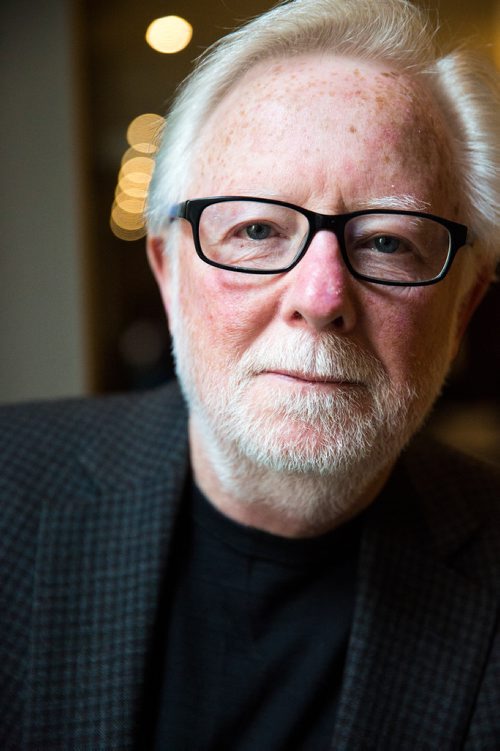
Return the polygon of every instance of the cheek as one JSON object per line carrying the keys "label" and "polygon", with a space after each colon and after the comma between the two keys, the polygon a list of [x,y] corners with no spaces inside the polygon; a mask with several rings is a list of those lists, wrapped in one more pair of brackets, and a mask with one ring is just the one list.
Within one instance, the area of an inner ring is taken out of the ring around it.
{"label": "cheek", "polygon": [[441,363],[448,364],[452,357],[453,349],[454,307],[446,304],[447,296],[437,294],[436,290],[429,287],[404,290],[398,290],[371,295],[371,300],[367,301],[364,309],[370,311],[365,320],[365,331],[374,353],[382,362],[393,381],[404,381],[412,374],[416,375],[426,368]]}
{"label": "cheek", "polygon": [[213,268],[195,258],[191,266],[180,271],[180,308],[194,335],[194,341],[200,342],[200,356],[207,358],[215,353],[239,356],[260,334],[274,314],[275,304],[270,288],[273,280]]}

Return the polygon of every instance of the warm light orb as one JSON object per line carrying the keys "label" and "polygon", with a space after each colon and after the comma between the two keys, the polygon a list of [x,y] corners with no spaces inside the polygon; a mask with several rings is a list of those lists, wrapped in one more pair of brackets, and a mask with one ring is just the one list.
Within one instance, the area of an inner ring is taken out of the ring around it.
{"label": "warm light orb", "polygon": [[118,174],[118,184],[122,184],[125,180],[128,184],[132,184],[138,187],[147,188],[151,179],[152,174],[154,167],[154,161],[146,157],[133,157],[124,162]]}
{"label": "warm light orb", "polygon": [[149,186],[154,168],[154,160],[152,156],[157,150],[159,136],[165,124],[165,119],[154,113],[145,113],[135,118],[130,124],[127,130],[127,139],[129,146],[123,155],[121,162],[110,219],[110,226],[113,233],[122,240],[131,241],[144,237],[146,233],[145,211]]}
{"label": "warm light orb", "polygon": [[121,226],[117,224],[111,215],[110,222],[110,227],[114,235],[121,240],[128,241],[134,241],[138,240],[142,238],[146,235],[146,230],[144,225],[142,225],[137,229],[128,229]]}
{"label": "warm light orb", "polygon": [[[144,219],[141,210],[129,211],[127,206],[120,206],[116,201],[113,205],[111,213],[111,217],[115,224],[123,229],[131,231],[144,230]],[[138,208],[136,205],[132,208]]]}
{"label": "warm light orb", "polygon": [[151,47],[158,52],[171,54],[181,51],[188,45],[191,40],[193,31],[192,27],[184,18],[173,15],[155,19],[149,26],[146,32],[146,40]]}
{"label": "warm light orb", "polygon": [[128,214],[141,214],[142,222],[144,222],[144,215],[146,200],[146,196],[136,196],[132,195],[128,192],[122,191],[118,191],[115,197],[115,204]]}
{"label": "warm light orb", "polygon": [[159,115],[151,113],[145,113],[135,118],[128,127],[127,132],[127,140],[129,144],[135,151],[143,153],[154,153],[157,149],[157,142],[164,124],[164,118]]}
{"label": "warm light orb", "polygon": [[116,187],[115,192],[115,201],[118,195],[126,195],[130,197],[146,200],[148,194],[147,185],[140,186],[124,178],[124,179],[120,181]]}

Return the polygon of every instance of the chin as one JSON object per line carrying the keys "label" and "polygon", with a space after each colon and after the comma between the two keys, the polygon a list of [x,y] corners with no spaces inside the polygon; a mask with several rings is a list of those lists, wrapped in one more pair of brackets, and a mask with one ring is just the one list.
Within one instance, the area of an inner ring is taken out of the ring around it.
{"label": "chin", "polygon": [[[248,461],[259,468],[281,473],[305,474],[322,476],[340,474],[344,475],[358,471],[360,467],[379,458],[380,431],[361,415],[334,415],[330,412],[319,421],[287,416],[262,414],[249,419],[240,414],[230,427],[227,423],[222,439],[226,445],[236,447],[239,457]],[[389,448],[387,441],[383,441],[385,448]]]}

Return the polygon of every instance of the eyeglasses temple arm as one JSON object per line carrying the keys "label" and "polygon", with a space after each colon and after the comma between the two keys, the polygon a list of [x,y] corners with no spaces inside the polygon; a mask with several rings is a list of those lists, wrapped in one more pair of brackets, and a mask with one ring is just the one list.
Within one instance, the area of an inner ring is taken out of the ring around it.
{"label": "eyeglasses temple arm", "polygon": [[168,220],[171,224],[171,222],[178,218],[186,218],[187,201],[181,203],[175,204],[170,206],[168,210]]}

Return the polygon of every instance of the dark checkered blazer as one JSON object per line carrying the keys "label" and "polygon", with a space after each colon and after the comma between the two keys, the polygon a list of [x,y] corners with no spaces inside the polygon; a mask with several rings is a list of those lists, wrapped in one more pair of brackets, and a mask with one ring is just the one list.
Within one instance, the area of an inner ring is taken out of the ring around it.
{"label": "dark checkered blazer", "polygon": [[[148,394],[3,408],[0,422],[0,750],[89,751],[143,749],[137,733],[144,707],[144,690],[162,586],[168,566],[175,517],[188,469],[186,415],[175,385]],[[499,478],[479,465],[441,448],[413,446],[402,459],[408,484],[379,514],[375,504],[362,540],[356,606],[333,745],[334,751],[488,751],[500,750],[500,646],[498,622],[500,581]]]}

